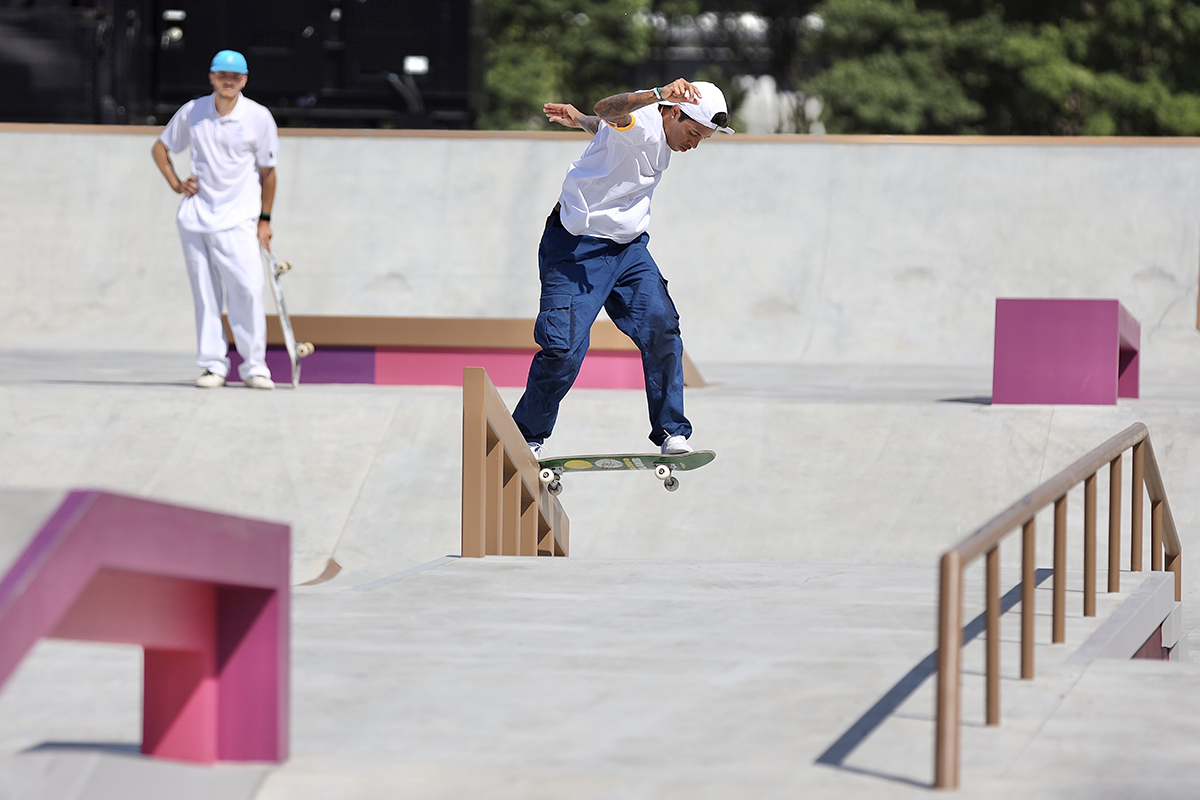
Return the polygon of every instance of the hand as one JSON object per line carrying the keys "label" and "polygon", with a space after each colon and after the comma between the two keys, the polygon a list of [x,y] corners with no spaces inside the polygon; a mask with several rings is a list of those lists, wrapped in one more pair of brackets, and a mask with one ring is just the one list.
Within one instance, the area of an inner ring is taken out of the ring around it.
{"label": "hand", "polygon": [[180,183],[179,187],[175,189],[176,192],[186,195],[190,197],[195,195],[199,192],[198,180],[194,175],[190,175],[186,180]]}
{"label": "hand", "polygon": [[697,105],[699,99],[702,95],[696,87],[685,79],[680,78],[664,86],[660,90],[663,100],[678,103],[683,102]]}
{"label": "hand", "polygon": [[543,109],[549,121],[558,123],[568,127],[581,128],[580,120],[584,115],[571,104],[545,103]]}
{"label": "hand", "polygon": [[270,242],[273,237],[273,233],[269,222],[265,220],[259,220],[257,230],[257,236],[261,246],[270,253]]}

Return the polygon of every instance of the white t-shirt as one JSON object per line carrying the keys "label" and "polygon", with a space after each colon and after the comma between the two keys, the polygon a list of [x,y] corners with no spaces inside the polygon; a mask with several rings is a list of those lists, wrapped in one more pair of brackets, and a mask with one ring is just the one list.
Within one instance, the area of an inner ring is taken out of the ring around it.
{"label": "white t-shirt", "polygon": [[199,183],[199,193],[182,199],[177,216],[179,228],[200,233],[213,233],[231,229],[247,220],[257,218],[261,211],[261,183],[258,169],[276,166],[279,134],[274,119],[265,107],[239,94],[236,104],[227,117],[218,116],[213,95],[191,100],[177,111],[159,137],[170,152],[178,152],[191,146],[191,168]]}
{"label": "white t-shirt", "polygon": [[630,126],[621,129],[604,122],[581,156],[568,170],[560,198],[562,223],[565,229],[574,235],[586,235],[610,239],[620,243],[627,243],[639,237],[649,227],[651,198],[655,187],[669,164],[671,151],[666,141],[661,114],[656,104],[633,111]]}

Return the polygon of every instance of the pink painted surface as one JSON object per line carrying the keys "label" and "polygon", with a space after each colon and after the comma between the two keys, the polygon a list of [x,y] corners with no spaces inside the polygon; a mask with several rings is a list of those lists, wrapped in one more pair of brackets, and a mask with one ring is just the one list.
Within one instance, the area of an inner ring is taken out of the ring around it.
{"label": "pink painted surface", "polygon": [[994,366],[992,403],[1001,404],[1115,404],[1118,397],[1139,397],[1140,325],[1117,300],[1013,298],[1001,298],[996,301]]}
{"label": "pink painted surface", "polygon": [[[530,363],[536,350],[444,348],[381,348],[376,348],[375,383],[389,385],[461,385],[464,367],[484,367],[497,387],[525,387]],[[574,386],[584,388],[644,389],[644,382],[641,358],[639,351],[593,351],[586,356]]]}
{"label": "pink painted surface", "polygon": [[288,753],[290,531],[284,525],[211,513],[96,491],[72,491],[0,580],[0,685],[7,679],[40,636],[136,644],[144,647],[143,753],[191,761],[283,761]]}

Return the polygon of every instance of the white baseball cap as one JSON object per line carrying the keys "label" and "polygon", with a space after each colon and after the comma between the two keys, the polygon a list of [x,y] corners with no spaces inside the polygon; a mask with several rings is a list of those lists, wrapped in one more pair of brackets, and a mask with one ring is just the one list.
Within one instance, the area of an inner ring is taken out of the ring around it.
{"label": "white baseball cap", "polygon": [[717,114],[724,114],[728,120],[728,109],[724,94],[717,86],[709,82],[698,81],[693,83],[700,95],[697,103],[676,103],[664,101],[660,105],[679,105],[682,111],[691,119],[711,129],[717,130],[730,135],[735,132],[732,128],[716,124],[713,120]]}

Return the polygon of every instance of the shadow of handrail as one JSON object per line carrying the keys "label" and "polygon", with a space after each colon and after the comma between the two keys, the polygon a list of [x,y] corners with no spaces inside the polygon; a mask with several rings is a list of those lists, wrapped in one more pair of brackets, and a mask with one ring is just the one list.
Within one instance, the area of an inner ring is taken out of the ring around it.
{"label": "shadow of handrail", "polygon": [[[938,651],[934,650],[920,661],[817,758],[814,763],[838,768],[858,773],[928,788],[933,784],[857,767],[847,766],[844,762],[863,741],[868,737],[931,677],[936,673]],[[963,644],[967,643],[979,637],[986,629],[986,613],[981,613],[963,627]],[[1021,586],[1017,585],[1001,597],[1001,613],[1009,611],[1021,601]],[[1036,572],[1036,584],[1040,585],[1052,576],[1054,570],[1040,567]]]}

